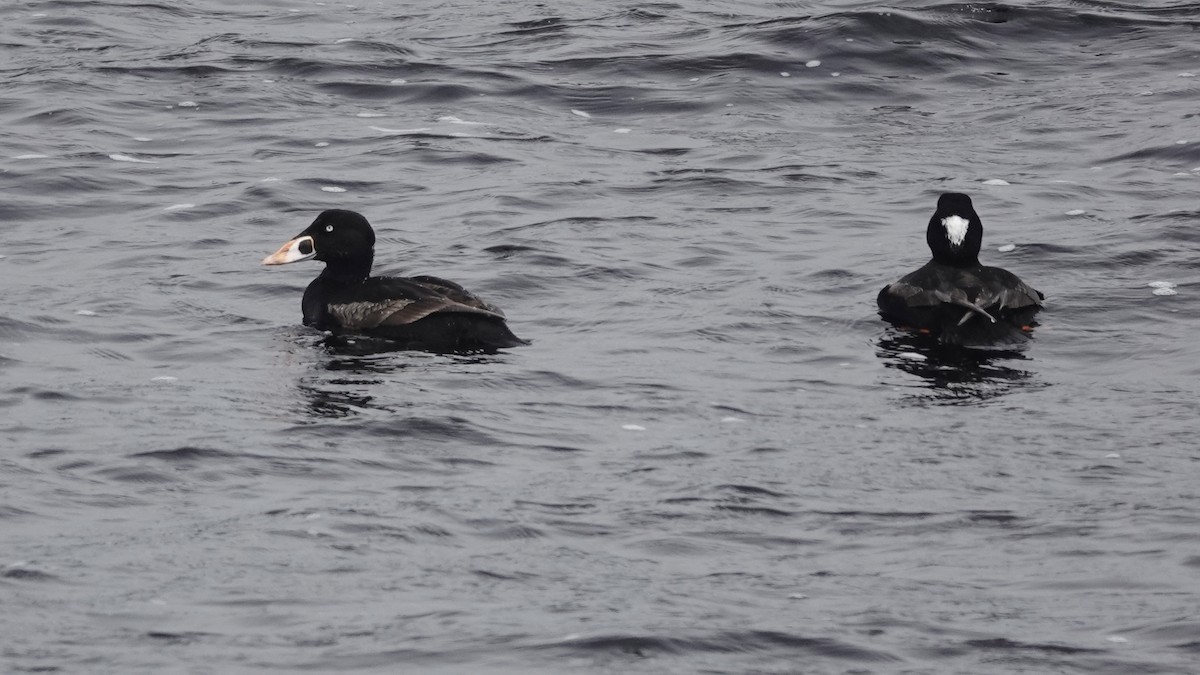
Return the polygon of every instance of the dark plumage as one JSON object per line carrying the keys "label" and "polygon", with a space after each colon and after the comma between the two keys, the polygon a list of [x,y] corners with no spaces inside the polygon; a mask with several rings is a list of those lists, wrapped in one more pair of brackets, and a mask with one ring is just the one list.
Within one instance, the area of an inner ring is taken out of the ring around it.
{"label": "dark plumage", "polygon": [[1041,308],[1044,295],[1004,269],[981,265],[978,258],[982,240],[982,225],[969,197],[959,193],[945,193],[939,198],[936,210],[928,224],[926,238],[934,258],[923,266],[882,289],[876,298],[882,316],[892,322],[936,336],[943,343],[969,346],[998,346],[1015,344],[1027,340],[1034,314]]}
{"label": "dark plumage", "polygon": [[262,262],[267,266],[312,259],[326,262],[325,270],[306,288],[302,302],[304,324],[339,334],[361,334],[395,341],[398,348],[445,352],[487,351],[529,344],[510,331],[503,313],[455,283],[431,276],[403,277],[371,277],[375,238],[372,228],[362,215],[352,211],[335,209],[322,212],[311,225]]}

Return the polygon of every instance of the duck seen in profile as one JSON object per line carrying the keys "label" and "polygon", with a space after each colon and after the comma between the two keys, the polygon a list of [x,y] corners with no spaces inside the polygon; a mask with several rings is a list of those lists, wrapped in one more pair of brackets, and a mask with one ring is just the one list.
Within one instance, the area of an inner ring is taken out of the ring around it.
{"label": "duck seen in profile", "polygon": [[966,346],[1001,346],[1018,344],[1028,340],[1034,316],[1043,305],[1044,295],[1007,270],[982,265],[978,258],[982,242],[983,227],[969,196],[959,193],[946,193],[939,197],[936,210],[927,226],[926,239],[934,257],[925,265],[883,288],[876,297],[881,316],[892,322],[936,337],[941,343]]}
{"label": "duck seen in profile", "polygon": [[333,209],[322,212],[310,226],[263,260],[263,265],[279,265],[311,259],[324,262],[326,268],[307,286],[302,302],[303,324],[338,334],[355,334],[387,339],[396,343],[396,348],[443,352],[493,352],[498,349],[530,344],[510,331],[502,311],[485,302],[456,283],[432,276],[400,277],[370,277],[374,253],[375,233],[365,217],[354,211]]}

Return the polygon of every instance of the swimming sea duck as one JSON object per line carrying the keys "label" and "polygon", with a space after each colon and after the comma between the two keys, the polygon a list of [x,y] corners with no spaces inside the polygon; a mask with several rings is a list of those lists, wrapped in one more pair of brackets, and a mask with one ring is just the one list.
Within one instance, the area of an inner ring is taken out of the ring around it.
{"label": "swimming sea duck", "polygon": [[1028,338],[1034,314],[1041,308],[1044,295],[1004,269],[981,265],[978,258],[982,241],[982,224],[967,194],[947,193],[940,196],[936,210],[928,224],[926,238],[934,258],[923,266],[882,289],[876,298],[881,315],[890,321],[936,337],[943,343],[970,346],[999,346],[1020,343]]}
{"label": "swimming sea duck", "polygon": [[509,331],[503,312],[453,282],[430,276],[402,277],[371,277],[370,273],[373,261],[375,235],[366,218],[354,211],[336,209],[325,211],[306,229],[263,260],[263,265],[277,265],[312,259],[325,262],[325,269],[306,289],[302,302],[303,324],[338,334],[360,334],[394,341],[398,348],[445,352],[491,352],[498,349],[529,344]]}

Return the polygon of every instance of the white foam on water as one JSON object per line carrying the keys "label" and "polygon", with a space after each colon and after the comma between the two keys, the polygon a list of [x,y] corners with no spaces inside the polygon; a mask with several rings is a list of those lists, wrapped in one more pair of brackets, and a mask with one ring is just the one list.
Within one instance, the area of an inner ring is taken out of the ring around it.
{"label": "white foam on water", "polygon": [[327,142],[321,141],[323,142],[318,142],[314,144],[314,147],[322,148],[324,147],[328,147],[330,144]]}
{"label": "white foam on water", "polygon": [[386,128],[377,126],[372,126],[369,128],[383,133],[397,135],[407,135],[430,132],[430,128],[395,129]]}
{"label": "white foam on water", "polygon": [[1127,643],[1130,641],[1126,638],[1121,636],[1110,636],[1106,638],[1106,641],[1113,643],[1118,643],[1120,644]]}
{"label": "white foam on water", "polygon": [[466,121],[454,116],[442,116],[436,121],[442,122],[465,125],[484,126],[488,123],[482,122]]}
{"label": "white foam on water", "polygon": [[1157,288],[1152,291],[1152,294],[1156,296],[1174,296],[1179,293],[1173,288],[1167,288]]}
{"label": "white foam on water", "polygon": [[914,352],[902,352],[897,354],[898,357],[903,359],[915,361],[926,361],[928,357],[922,354]]}
{"label": "white foam on water", "polygon": [[646,430],[646,427],[640,425],[632,424],[625,424],[620,427],[624,430],[633,431],[642,431]]}
{"label": "white foam on water", "polygon": [[1196,77],[1195,73],[1189,72],[1183,72],[1178,74],[1178,77],[1187,78]]}
{"label": "white foam on water", "polygon": [[1174,288],[1178,285],[1176,283],[1168,281],[1152,281],[1147,284],[1148,287],[1155,288]]}
{"label": "white foam on water", "polygon": [[581,110],[573,109],[570,112],[575,115],[585,118],[591,118],[591,114]]}
{"label": "white foam on water", "polygon": [[321,189],[323,191],[333,193],[342,193],[346,192],[346,188],[335,186],[322,186]]}
{"label": "white foam on water", "polygon": [[133,140],[140,142],[149,142],[153,140],[153,139],[149,137],[140,136],[138,137],[133,137]]}
{"label": "white foam on water", "polygon": [[109,158],[115,161],[136,163],[157,164],[154,161],[139,159],[128,155],[120,154],[110,154]]}
{"label": "white foam on water", "polygon": [[995,178],[983,181],[982,185],[1001,186],[1007,186],[1011,184],[1007,181],[1002,179]]}
{"label": "white foam on water", "polygon": [[279,182],[281,179],[277,177],[268,177],[263,179],[259,182]]}
{"label": "white foam on water", "polygon": [[832,72],[831,75],[831,77],[838,77],[842,74],[839,72]]}
{"label": "white foam on water", "polygon": [[268,84],[272,84],[276,82],[275,80],[271,79],[265,79],[261,82]]}
{"label": "white foam on water", "polygon": [[379,118],[387,116],[383,113],[371,112],[361,112],[356,114],[356,117],[363,118]]}
{"label": "white foam on water", "polygon": [[1106,460],[1107,459],[1118,459],[1122,456],[1118,453],[1112,452],[1114,453],[1109,453],[1105,455]]}
{"label": "white foam on water", "polygon": [[173,382],[178,381],[178,378],[173,376],[157,376],[151,379],[152,382]]}
{"label": "white foam on water", "polygon": [[721,423],[742,423],[745,421],[740,418],[732,416],[727,416],[720,419]]}
{"label": "white foam on water", "polygon": [[163,210],[169,212],[190,209],[196,206],[194,203],[179,203],[164,208]]}
{"label": "white foam on water", "polygon": [[626,128],[618,128],[613,130],[613,133],[624,134],[630,133],[632,129]]}
{"label": "white foam on water", "polygon": [[97,313],[90,310],[83,309],[75,311],[75,314],[81,316],[97,316]]}
{"label": "white foam on water", "polygon": [[689,79],[690,82],[695,82],[699,81],[699,79],[698,77],[694,77]]}
{"label": "white foam on water", "polygon": [[785,71],[781,72],[780,71],[780,76],[783,77],[790,77],[790,73]]}
{"label": "white foam on water", "polygon": [[1073,210],[1066,211],[1064,215],[1073,216],[1077,216],[1082,215],[1086,213],[1086,211],[1081,209],[1071,209]]}
{"label": "white foam on water", "polygon": [[187,100],[188,101],[183,101],[177,104],[179,107],[192,108],[198,107],[199,104],[195,101]]}
{"label": "white foam on water", "polygon": [[355,38],[341,38],[334,41],[334,44],[341,44],[351,42],[355,40]]}
{"label": "white foam on water", "polygon": [[27,154],[19,155],[12,158],[15,160],[21,160],[38,159],[49,158],[48,155],[32,153],[31,154]]}
{"label": "white foam on water", "polygon": [[399,78],[388,81],[390,85],[400,85],[407,84],[407,80]]}
{"label": "white foam on water", "polygon": [[821,65],[821,61],[814,59],[815,60],[810,60],[805,63],[805,66],[809,68],[813,68],[817,67]]}
{"label": "white foam on water", "polygon": [[998,247],[996,251],[1004,253],[1010,252],[1015,250],[1016,246],[1013,244],[1006,244]]}

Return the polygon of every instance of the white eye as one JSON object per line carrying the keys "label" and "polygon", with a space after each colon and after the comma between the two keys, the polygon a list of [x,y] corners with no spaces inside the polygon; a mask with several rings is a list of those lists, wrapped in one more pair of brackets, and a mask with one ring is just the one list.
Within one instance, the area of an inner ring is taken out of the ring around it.
{"label": "white eye", "polygon": [[334,229],[333,225],[329,224],[331,225],[327,225],[325,229],[326,232],[332,232]]}

